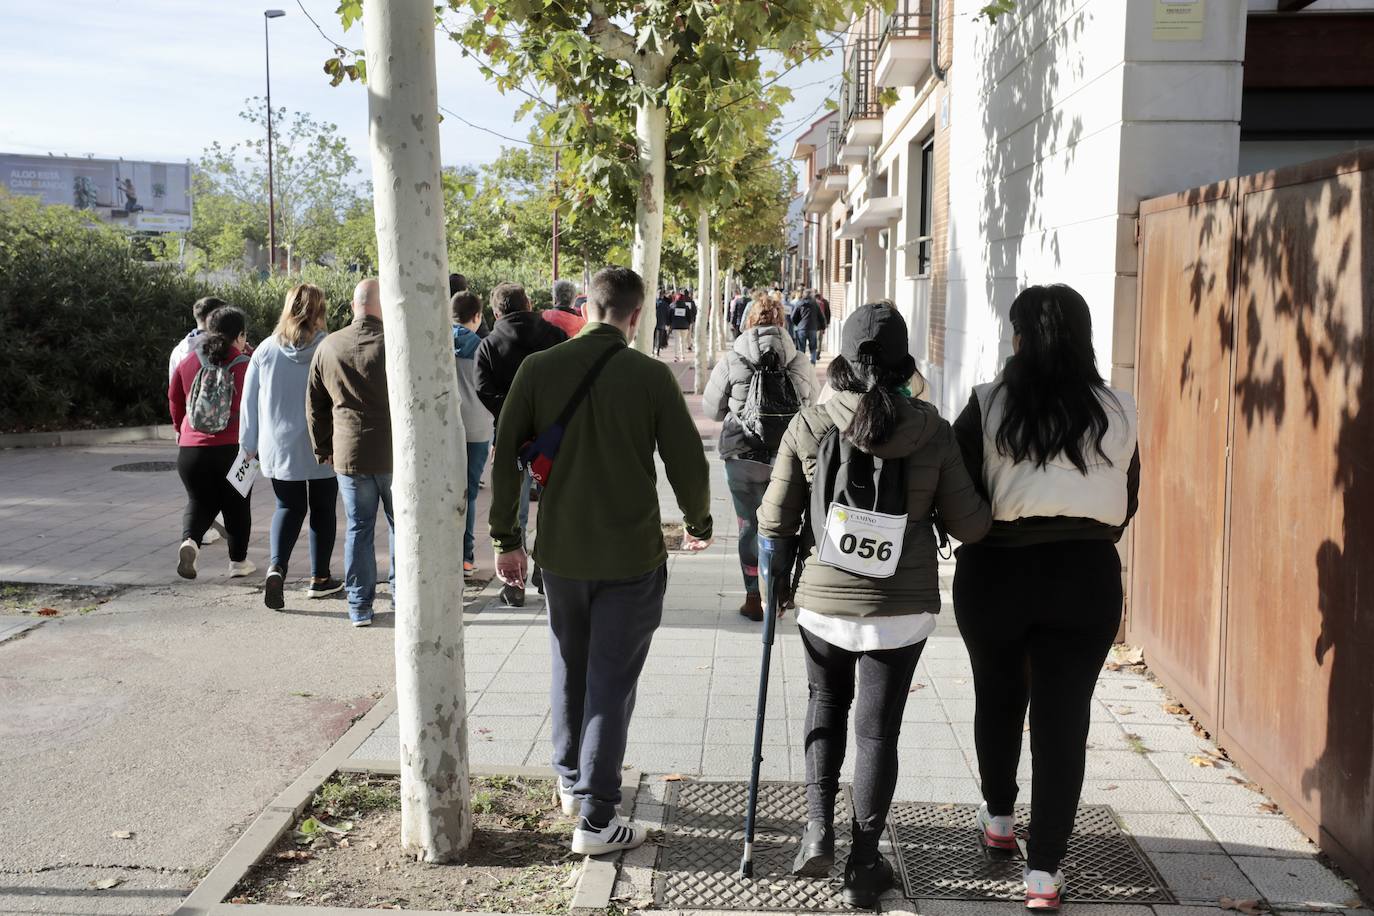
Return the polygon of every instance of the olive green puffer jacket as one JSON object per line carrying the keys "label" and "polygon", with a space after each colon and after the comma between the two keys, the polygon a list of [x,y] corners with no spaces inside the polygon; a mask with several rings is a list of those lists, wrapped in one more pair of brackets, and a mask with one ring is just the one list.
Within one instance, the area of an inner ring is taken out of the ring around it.
{"label": "olive green puffer jacket", "polygon": [[[969,477],[950,426],[930,404],[914,399],[898,399],[898,424],[890,440],[870,452],[880,460],[905,460],[908,497],[908,521],[902,555],[895,575],[883,580],[861,577],[819,562],[814,546],[810,552],[796,596],[797,605],[816,613],[840,617],[894,616],[925,612],[938,613],[941,607],[936,537],[929,517],[935,509],[949,534],[965,544],[981,539],[992,525],[990,507],[977,491]],[[795,416],[784,437],[758,517],[759,535],[767,537],[791,537],[805,524],[821,441],[833,428],[848,429],[862,395],[840,391],[820,405],[804,409]]]}

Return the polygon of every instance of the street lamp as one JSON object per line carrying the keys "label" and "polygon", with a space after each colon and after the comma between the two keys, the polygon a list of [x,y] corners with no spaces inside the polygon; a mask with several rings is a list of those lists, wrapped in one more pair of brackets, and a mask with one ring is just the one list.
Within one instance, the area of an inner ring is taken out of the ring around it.
{"label": "street lamp", "polygon": [[274,186],[273,171],[273,129],[272,122],[273,114],[271,102],[270,79],[270,46],[268,25],[270,20],[284,16],[286,11],[278,9],[269,9],[264,11],[264,32],[266,84],[267,130],[267,151],[269,198],[269,274],[275,271],[276,240]]}

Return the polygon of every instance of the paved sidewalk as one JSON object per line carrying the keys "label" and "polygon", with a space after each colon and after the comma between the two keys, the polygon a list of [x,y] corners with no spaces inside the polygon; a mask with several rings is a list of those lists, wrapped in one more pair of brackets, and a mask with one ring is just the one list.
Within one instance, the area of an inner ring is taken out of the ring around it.
{"label": "paved sidewalk", "polygon": [[[1181,902],[1214,908],[1221,898],[1269,900],[1277,911],[1359,906],[1357,892],[1317,861],[1315,848],[1254,788],[1237,766],[1213,758],[1214,745],[1195,734],[1188,720],[1164,710],[1171,701],[1157,684],[1138,670],[1104,670],[1094,700],[1084,804],[1111,805]],[[626,763],[650,775],[650,783],[668,774],[713,778],[748,777],[761,646],[758,627],[736,613],[743,597],[722,463],[713,459],[713,508],[721,536],[706,554],[671,556],[666,612],[640,685]],[[472,619],[465,632],[473,763],[546,766],[551,749],[547,679],[549,648],[546,617],[533,592],[523,609],[489,608]],[[924,652],[904,717],[897,801],[980,802],[972,728],[974,697],[967,654],[953,622],[949,589],[953,565],[941,568],[946,613]],[[807,694],[802,646],[790,617],[778,628],[762,771],[765,779],[800,780],[805,776],[801,744]],[[394,716],[357,750],[355,758],[394,760],[398,753]],[[1016,912],[1015,906],[931,901],[919,909],[922,914]],[[1149,914],[1151,907],[1099,907],[1076,903],[1073,913]],[[1206,910],[1158,905],[1158,916],[1201,916]],[[1028,745],[1022,763],[1023,802],[1030,800]],[[674,509],[665,491],[665,519]],[[843,773],[852,774],[852,753]]]}
{"label": "paved sidewalk", "polygon": [[[168,441],[129,445],[0,450],[0,581],[130,585],[165,585],[182,583],[175,571],[185,493],[175,469],[153,471],[115,471],[116,467],[157,462],[175,464],[178,448]],[[258,573],[247,580],[260,586],[268,565],[268,535],[275,503],[270,482],[259,479],[252,492],[253,527],[248,556],[258,567]],[[228,560],[224,540],[203,549],[197,583],[228,582]],[[292,557],[291,579],[302,580],[309,575],[308,527],[303,530]],[[332,569],[341,578],[345,517],[340,501]],[[379,518],[377,537],[379,571],[388,569],[385,519]],[[492,553],[488,537],[477,537],[478,565],[489,572],[492,568]],[[485,520],[490,490],[479,491],[478,520]]]}

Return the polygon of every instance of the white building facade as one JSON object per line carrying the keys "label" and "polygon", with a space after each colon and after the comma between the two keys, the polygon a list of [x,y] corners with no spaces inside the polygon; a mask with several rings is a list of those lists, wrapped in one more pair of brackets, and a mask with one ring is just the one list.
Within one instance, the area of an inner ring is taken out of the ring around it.
{"label": "white building facade", "polygon": [[[1118,387],[1133,389],[1137,299],[1135,225],[1139,201],[1238,175],[1241,168],[1271,168],[1374,142],[1374,122],[1337,106],[1369,78],[1354,66],[1317,78],[1302,54],[1306,44],[1315,55],[1333,31],[1359,45],[1374,22],[1374,2],[1350,0],[1018,0],[1015,11],[991,23],[974,17],[981,3],[970,0],[897,0],[891,14],[874,10],[851,27],[846,45],[844,91],[838,108],[801,135],[793,152],[801,165],[806,225],[803,259],[838,317],[862,303],[889,298],[909,321],[913,354],[929,386],[927,395],[948,418],[960,411],[973,385],[992,379],[1012,350],[1008,310],[1018,291],[1031,284],[1066,283],[1080,291],[1092,308],[1099,367]],[[1266,59],[1245,69],[1247,28],[1265,37]],[[1325,98],[1332,103],[1331,124],[1297,124]]]}

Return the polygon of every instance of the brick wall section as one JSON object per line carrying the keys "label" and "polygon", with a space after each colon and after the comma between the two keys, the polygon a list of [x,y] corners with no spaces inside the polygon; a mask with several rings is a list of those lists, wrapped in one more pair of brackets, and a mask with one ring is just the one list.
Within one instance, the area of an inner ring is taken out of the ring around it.
{"label": "brick wall section", "polygon": [[[928,358],[932,366],[943,366],[948,294],[948,234],[950,203],[949,191],[950,143],[949,131],[942,118],[948,96],[948,87],[940,86],[935,93],[937,115],[935,136],[932,229],[932,250]],[[954,0],[946,0],[941,5],[939,59],[949,79],[953,79],[953,54]]]}

